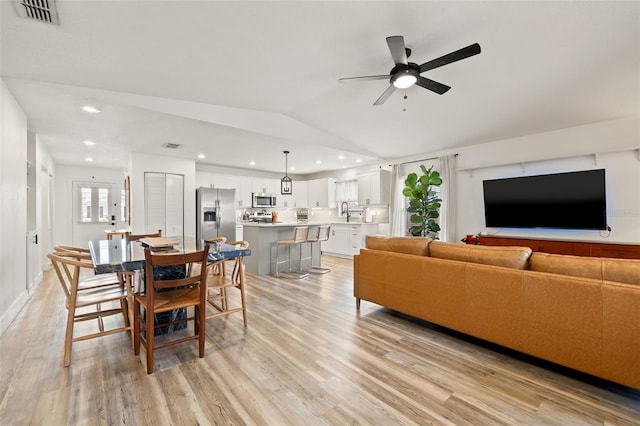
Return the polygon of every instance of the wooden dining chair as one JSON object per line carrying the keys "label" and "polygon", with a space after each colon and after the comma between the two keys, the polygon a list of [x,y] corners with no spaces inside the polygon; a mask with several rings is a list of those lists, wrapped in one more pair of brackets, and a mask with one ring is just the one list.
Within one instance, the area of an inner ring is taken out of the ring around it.
{"label": "wooden dining chair", "polygon": [[131,234],[129,233],[125,234],[126,240],[129,242],[133,241],[137,241],[143,238],[161,238],[162,236],[162,231],[160,228],[157,233],[141,234]]}
{"label": "wooden dining chair", "polygon": [[[54,252],[47,255],[51,261],[66,298],[65,303],[68,311],[65,335],[63,365],[66,367],[70,365],[72,343],[121,332],[131,332],[132,328],[128,311],[128,305],[127,300],[131,294],[130,289],[124,288],[119,285],[92,285],[82,278],[82,271],[93,270],[93,262],[77,258],[77,253]],[[99,331],[78,336],[73,335],[75,323],[97,319]],[[115,315],[123,315],[123,326],[104,330],[103,318]],[[103,305],[115,303],[119,305],[105,310]]]}
{"label": "wooden dining chair", "polygon": [[[212,273],[217,274],[225,275],[225,264],[224,260],[219,260],[209,263],[207,266]],[[226,243],[227,239],[226,237],[216,237],[209,239],[204,239],[205,243],[209,244],[213,247]]]}
{"label": "wooden dining chair", "polygon": [[[146,285],[144,291],[134,295],[134,353],[139,356],[141,343],[145,345],[147,374],[153,373],[154,365],[154,350],[192,340],[198,340],[199,346],[199,358],[204,357],[206,300],[207,286],[207,271],[206,264],[210,245],[206,245],[202,251],[183,254],[152,253],[149,248],[145,248],[145,265]],[[154,329],[185,321],[194,321],[194,334],[157,344],[155,340]],[[155,324],[157,314],[190,307],[194,308],[193,316],[159,324]],[[178,267],[185,266],[181,271],[194,271],[194,274],[184,274],[171,279],[156,279],[154,272],[154,268]],[[190,267],[195,263],[200,263],[201,267],[195,268]],[[141,316],[141,308],[145,310],[145,315]]]}
{"label": "wooden dining chair", "polygon": [[[224,273],[218,273],[214,271],[209,275],[207,283],[207,300],[209,305],[214,309],[212,313],[207,312],[206,319],[209,319],[242,311],[244,326],[247,327],[247,315],[244,276],[243,256],[236,257],[232,273],[228,276]],[[228,289],[238,289],[239,302],[230,306]],[[238,248],[245,249],[249,248],[249,243],[245,241],[234,241],[226,244],[237,246]],[[219,263],[224,270],[224,260]]]}
{"label": "wooden dining chair", "polygon": [[[79,290],[90,289],[88,288],[114,285],[118,285],[124,288],[125,282],[126,279],[122,273],[110,273],[106,274],[96,274],[90,275],[84,274],[79,284]],[[91,261],[90,249],[86,248],[59,245],[54,247],[54,254],[62,255],[62,256],[78,260]],[[64,269],[65,273],[67,273],[69,269]],[[71,278],[69,275],[68,277],[69,281]]]}

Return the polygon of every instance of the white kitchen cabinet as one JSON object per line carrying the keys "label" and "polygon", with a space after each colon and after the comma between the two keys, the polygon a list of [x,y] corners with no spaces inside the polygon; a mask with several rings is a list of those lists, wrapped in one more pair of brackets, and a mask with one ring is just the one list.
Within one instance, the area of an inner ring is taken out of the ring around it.
{"label": "white kitchen cabinet", "polygon": [[366,246],[366,236],[378,233],[378,224],[366,224],[332,223],[330,235],[328,240],[322,243],[322,251],[326,254],[342,257],[349,257],[359,253],[360,249]]}
{"label": "white kitchen cabinet", "polygon": [[335,224],[331,224],[331,229],[329,239],[321,243],[321,248],[323,253],[333,255],[343,256],[347,257],[350,253],[350,225]]}
{"label": "white kitchen cabinet", "polygon": [[250,177],[238,176],[231,175],[227,177],[227,188],[231,188],[236,190],[235,199],[235,206],[238,208],[250,208],[252,200],[252,180]]}
{"label": "white kitchen cabinet", "polygon": [[364,224],[360,225],[350,225],[350,250],[349,254],[351,255],[358,254],[361,248],[366,247],[366,236],[376,234],[378,233],[378,224]]}
{"label": "white kitchen cabinet", "polygon": [[373,172],[358,174],[358,204],[363,206],[370,205],[376,205],[389,204],[390,187],[391,179],[391,172],[384,170],[378,170]]}
{"label": "white kitchen cabinet", "polygon": [[252,178],[252,192],[259,193],[267,193],[279,195],[280,193],[280,179],[264,178]]}
{"label": "white kitchen cabinet", "polygon": [[293,208],[309,208],[308,189],[308,183],[305,181],[293,181]]}
{"label": "white kitchen cabinet", "polygon": [[307,181],[308,189],[308,206],[311,208],[315,208],[319,207],[324,208],[336,208],[335,191],[335,187],[336,179],[332,178],[325,178],[323,179],[319,179]]}

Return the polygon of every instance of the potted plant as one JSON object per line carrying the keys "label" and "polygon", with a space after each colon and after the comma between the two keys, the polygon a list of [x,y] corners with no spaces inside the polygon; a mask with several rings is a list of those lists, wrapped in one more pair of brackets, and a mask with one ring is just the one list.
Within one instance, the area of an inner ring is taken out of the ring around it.
{"label": "potted plant", "polygon": [[411,225],[409,231],[411,235],[430,237],[437,240],[440,227],[436,220],[439,216],[439,211],[442,201],[439,197],[435,187],[440,186],[443,182],[438,171],[433,170],[433,165],[428,169],[422,164],[420,168],[423,174],[419,177],[416,173],[409,174],[405,180],[405,187],[402,192],[404,196],[408,198],[410,203],[407,209],[411,214],[410,219]]}

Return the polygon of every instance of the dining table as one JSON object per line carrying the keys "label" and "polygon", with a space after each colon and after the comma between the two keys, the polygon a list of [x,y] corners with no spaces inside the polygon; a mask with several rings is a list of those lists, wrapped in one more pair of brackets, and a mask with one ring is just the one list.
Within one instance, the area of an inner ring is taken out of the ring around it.
{"label": "dining table", "polygon": [[[89,240],[89,249],[96,274],[128,272],[141,272],[144,277],[145,270],[145,240],[131,241],[125,239]],[[251,250],[247,248],[242,248],[238,245],[210,243],[208,258],[209,263],[240,258],[240,267],[242,268],[242,258],[251,255]],[[166,240],[172,243],[169,247],[158,248],[154,253],[181,254],[202,250],[208,242],[201,239],[185,236],[167,237]],[[186,310],[178,310],[166,313],[170,318],[157,318],[160,314],[156,314],[156,323],[174,322],[181,319],[186,318]],[[171,279],[176,278],[176,274],[186,274],[186,268],[179,271],[174,270],[168,271],[154,269],[155,279]],[[156,334],[163,334],[186,327],[186,322],[182,322],[170,327],[156,329]],[[129,286],[134,292],[140,291],[144,283],[144,279],[133,279]],[[244,280],[244,274],[240,274],[240,279]]]}
{"label": "dining table", "polygon": [[[123,239],[113,239],[109,240],[95,240],[89,241],[89,248],[96,274],[132,271],[143,271],[145,267],[145,255],[142,241],[127,241]],[[251,255],[251,249],[227,244],[211,244],[208,256],[208,261],[230,260]],[[202,250],[207,243],[204,240],[186,236],[168,237],[166,239],[176,243],[168,250],[158,250],[157,253],[185,253]]]}

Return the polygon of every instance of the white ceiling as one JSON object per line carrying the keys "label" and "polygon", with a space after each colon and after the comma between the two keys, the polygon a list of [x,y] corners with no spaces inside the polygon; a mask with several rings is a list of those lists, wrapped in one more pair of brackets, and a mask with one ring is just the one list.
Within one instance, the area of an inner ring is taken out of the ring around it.
{"label": "white ceiling", "polygon": [[[57,1],[59,27],[18,17],[12,1],[2,0],[1,5],[1,76],[26,113],[30,130],[37,132],[57,163],[86,165],[85,157],[91,156],[96,166],[127,167],[130,151],[192,158],[201,163],[276,172],[284,171],[284,149],[290,150],[289,163],[298,175],[356,166],[356,159],[366,163],[426,153],[640,114],[640,1],[611,2],[537,2],[427,1],[421,2],[285,1]],[[384,37],[401,34],[413,52],[410,61],[422,63],[478,41],[482,54],[422,74],[453,88],[441,96],[416,86],[397,92],[382,106],[371,105],[389,84],[385,80],[340,84],[337,78],[389,73],[393,63]],[[80,110],[87,103],[103,110],[94,116]],[[166,142],[184,145],[177,151],[160,147]],[[88,138],[98,144],[90,148],[81,143]]]}

